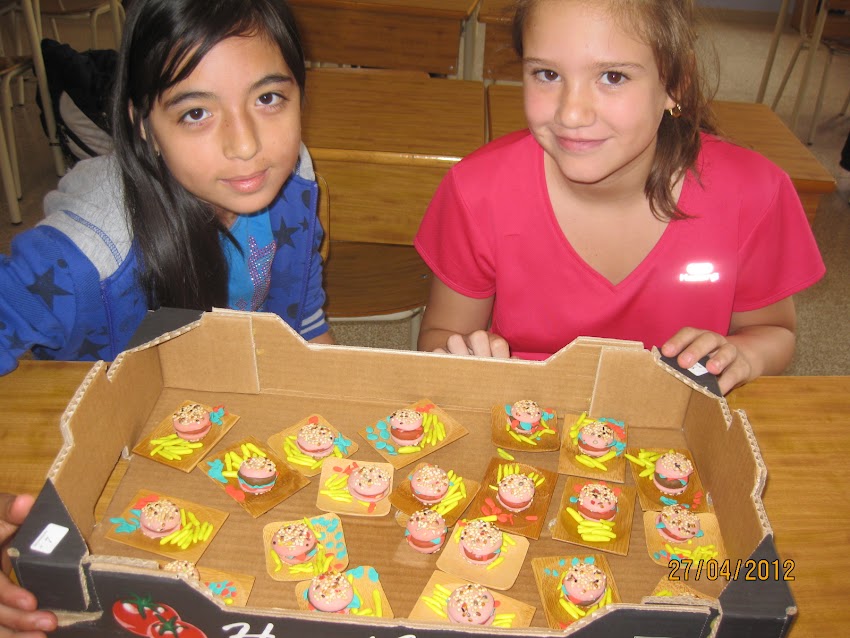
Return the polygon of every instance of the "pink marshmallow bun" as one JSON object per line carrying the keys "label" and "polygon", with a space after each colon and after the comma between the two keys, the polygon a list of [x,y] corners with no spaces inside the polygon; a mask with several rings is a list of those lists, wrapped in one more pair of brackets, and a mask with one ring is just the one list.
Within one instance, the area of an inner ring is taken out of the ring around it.
{"label": "pink marshmallow bun", "polygon": [[435,465],[425,464],[416,470],[411,477],[411,485],[413,496],[420,502],[426,505],[431,505],[440,502],[448,491],[449,485],[449,480],[446,472]]}
{"label": "pink marshmallow bun", "polygon": [[316,423],[308,423],[300,428],[296,437],[296,444],[300,451],[306,455],[316,459],[324,458],[328,456],[333,452],[335,436],[334,432],[326,426]]}
{"label": "pink marshmallow bun", "polygon": [[562,591],[566,598],[577,605],[584,606],[590,606],[597,602],[605,593],[607,585],[607,577],[604,571],[593,564],[587,563],[576,563],[564,575],[562,581]]}
{"label": "pink marshmallow bun", "polygon": [[615,493],[608,487],[602,484],[594,483],[588,483],[581,488],[578,498],[578,511],[585,518],[591,520],[611,520],[616,516],[618,499]]}
{"label": "pink marshmallow bun", "polygon": [[422,425],[423,418],[421,413],[417,411],[409,409],[401,409],[394,412],[390,418],[390,436],[395,443],[401,446],[409,446],[418,445],[421,441],[424,435],[424,429]]}
{"label": "pink marshmallow bun", "polygon": [[614,436],[613,429],[603,422],[595,421],[579,429],[577,440],[577,446],[581,452],[588,456],[596,458],[603,456],[608,453],[610,445],[614,442]]}
{"label": "pink marshmallow bun", "polygon": [[524,474],[512,474],[504,477],[499,483],[497,494],[497,500],[508,510],[512,512],[521,512],[528,508],[532,503],[535,492],[535,483],[531,478]]}
{"label": "pink marshmallow bun", "polygon": [[[511,425],[512,429],[521,434],[526,432],[538,424],[542,417],[542,411],[536,402],[529,400],[522,400],[513,404],[511,408]],[[522,424],[527,425],[524,428]]]}
{"label": "pink marshmallow bun", "polygon": [[461,624],[488,625],[492,624],[495,613],[495,602],[493,596],[487,588],[479,584],[467,584],[457,588],[450,594],[447,604],[447,614],[451,622]]}
{"label": "pink marshmallow bun", "polygon": [[386,497],[390,489],[390,485],[391,477],[388,471],[378,466],[366,465],[355,469],[350,475],[347,482],[347,486],[350,493],[356,498],[362,501],[369,502],[376,502],[381,500]]}
{"label": "pink marshmallow bun", "polygon": [[502,531],[497,528],[490,522],[477,519],[473,519],[464,526],[460,534],[459,548],[463,557],[472,564],[481,565],[486,565],[494,561],[500,553],[503,540]]}
{"label": "pink marshmallow bun", "polygon": [[203,406],[193,403],[181,407],[173,413],[172,418],[173,426],[177,435],[181,438],[190,442],[195,442],[205,437],[211,428],[210,414]]}
{"label": "pink marshmallow bun", "polygon": [[406,527],[406,538],[409,545],[419,553],[428,554],[436,553],[444,543],[447,532],[446,522],[440,514],[430,509],[424,509],[411,514]]}
{"label": "pink marshmallow bun", "polygon": [[662,538],[669,542],[677,543],[686,541],[695,537],[699,532],[701,528],[698,516],[686,508],[680,505],[671,505],[663,507],[656,519],[657,529]]}
{"label": "pink marshmallow bun", "polygon": [[162,538],[180,529],[181,523],[180,511],[177,505],[166,499],[159,500],[147,503],[142,507],[140,517],[140,531],[149,538]]}
{"label": "pink marshmallow bun", "polygon": [[278,475],[275,463],[269,459],[257,456],[253,456],[244,460],[239,467],[237,479],[240,487],[246,494],[259,495],[269,492],[274,486]]}
{"label": "pink marshmallow bun", "polygon": [[331,570],[314,577],[307,591],[307,598],[309,602],[316,610],[331,613],[348,613],[347,607],[353,600],[354,593],[351,585],[345,576],[337,571]]}
{"label": "pink marshmallow bun", "polygon": [[667,495],[680,495],[686,490],[689,478],[693,471],[693,463],[684,455],[677,452],[669,452],[659,457],[655,464],[655,472],[653,476],[653,482],[661,492]]}
{"label": "pink marshmallow bun", "polygon": [[295,565],[303,563],[312,558],[316,554],[317,541],[315,535],[305,523],[300,522],[283,525],[275,532],[271,542],[273,550],[284,564]]}

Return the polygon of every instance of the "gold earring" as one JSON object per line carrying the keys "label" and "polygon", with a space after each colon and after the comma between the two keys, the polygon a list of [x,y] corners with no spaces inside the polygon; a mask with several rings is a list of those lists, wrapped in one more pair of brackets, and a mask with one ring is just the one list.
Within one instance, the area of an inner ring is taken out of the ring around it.
{"label": "gold earring", "polygon": [[675,119],[681,117],[683,112],[680,104],[676,102],[675,106],[667,110],[671,117]]}

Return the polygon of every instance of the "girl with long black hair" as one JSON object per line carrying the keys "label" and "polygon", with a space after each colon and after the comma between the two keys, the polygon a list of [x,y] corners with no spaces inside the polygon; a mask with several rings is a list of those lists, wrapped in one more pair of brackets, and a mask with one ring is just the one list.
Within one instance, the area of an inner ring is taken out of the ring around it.
{"label": "girl with long black hair", "polygon": [[114,153],[78,164],[45,199],[46,220],[15,238],[11,256],[0,261],[0,374],[15,368],[17,357],[30,348],[39,359],[111,359],[124,348],[146,312],[161,306],[196,309],[218,307],[275,312],[307,340],[331,342],[323,312],[322,267],[318,249],[323,233],[316,216],[317,188],[310,158],[300,139],[300,116],[305,84],[305,63],[293,17],[284,0],[136,0],[128,11],[113,94]]}

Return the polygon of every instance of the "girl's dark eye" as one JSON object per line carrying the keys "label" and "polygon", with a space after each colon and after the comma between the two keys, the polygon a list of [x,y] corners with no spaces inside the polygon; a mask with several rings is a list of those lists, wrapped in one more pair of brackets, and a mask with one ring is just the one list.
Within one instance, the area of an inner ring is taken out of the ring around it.
{"label": "girl's dark eye", "polygon": [[621,84],[626,79],[623,73],[612,71],[610,71],[603,74],[603,81],[605,84],[616,85]]}
{"label": "girl's dark eye", "polygon": [[184,114],[182,120],[189,123],[197,123],[201,122],[207,118],[209,114],[206,109],[200,108],[191,109]]}
{"label": "girl's dark eye", "polygon": [[262,95],[258,99],[259,103],[265,106],[270,106],[274,105],[283,100],[282,96],[276,93],[267,93]]}
{"label": "girl's dark eye", "polygon": [[542,69],[535,72],[534,75],[536,75],[538,79],[544,82],[552,82],[558,80],[559,74],[552,70],[546,69]]}

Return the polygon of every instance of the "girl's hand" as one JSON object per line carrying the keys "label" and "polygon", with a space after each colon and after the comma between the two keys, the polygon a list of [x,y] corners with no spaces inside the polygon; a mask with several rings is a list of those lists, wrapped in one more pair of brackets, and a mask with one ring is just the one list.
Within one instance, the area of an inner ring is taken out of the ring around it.
{"label": "girl's hand", "polygon": [[54,614],[44,611],[36,611],[37,603],[33,594],[13,584],[8,577],[9,569],[8,558],[5,551],[6,545],[29,513],[35,499],[28,495],[15,496],[10,494],[0,494],[0,546],[2,546],[3,569],[0,573],[0,637],[10,637],[27,638],[44,637],[46,631],[51,631],[57,627],[57,620]]}
{"label": "girl's hand", "polygon": [[747,382],[753,377],[753,366],[736,345],[720,334],[713,332],[685,326],[661,347],[661,353],[668,357],[675,357],[679,366],[688,369],[705,356],[711,355],[705,367],[718,378],[720,389],[724,395],[737,386]]}
{"label": "girl's hand", "polygon": [[728,337],[706,330],[689,327],[681,329],[661,347],[662,354],[669,357],[677,357],[677,363],[684,368],[689,368],[706,355],[710,356],[705,368],[717,376],[720,389],[724,395],[736,387],[763,375],[776,375],[784,371],[792,359],[795,347],[795,337],[796,317],[793,299],[789,297],[757,310],[732,314]]}
{"label": "girl's hand", "polygon": [[510,358],[510,350],[507,341],[498,335],[484,330],[477,330],[467,335],[453,334],[448,337],[445,347],[434,348],[434,352],[448,353],[458,355],[466,355],[483,357],[504,358]]}

